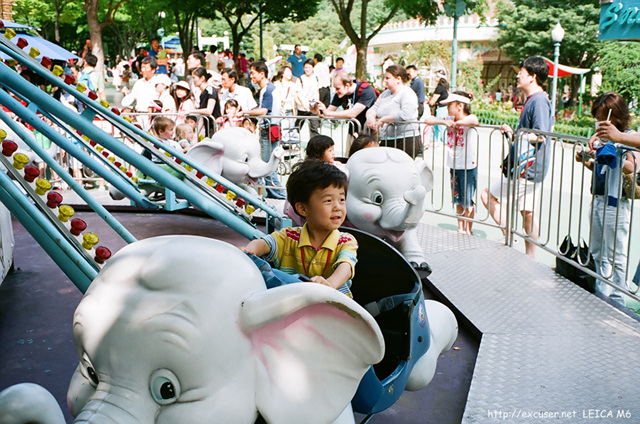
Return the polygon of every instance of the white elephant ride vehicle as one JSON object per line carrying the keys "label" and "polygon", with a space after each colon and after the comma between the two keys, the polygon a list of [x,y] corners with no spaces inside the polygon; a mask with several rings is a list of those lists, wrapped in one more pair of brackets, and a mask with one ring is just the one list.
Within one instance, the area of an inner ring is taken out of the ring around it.
{"label": "white elephant ride vehicle", "polygon": [[[351,229],[360,246],[352,289],[354,300],[327,286],[303,282],[267,289],[259,270],[242,251],[224,242],[193,236],[164,236],[137,241],[117,252],[99,273],[81,301],[74,315],[74,336],[80,360],[69,387],[67,402],[78,423],[257,423],[354,423],[352,409],[369,415],[391,406],[405,389],[420,389],[432,380],[438,355],[452,346],[457,334],[457,323],[451,311],[437,302],[424,301],[420,280],[412,267],[395,249],[372,235]],[[63,423],[62,413],[49,403],[33,408],[34,385],[15,385],[0,393],[0,423]],[[39,400],[47,396],[37,393]]]}

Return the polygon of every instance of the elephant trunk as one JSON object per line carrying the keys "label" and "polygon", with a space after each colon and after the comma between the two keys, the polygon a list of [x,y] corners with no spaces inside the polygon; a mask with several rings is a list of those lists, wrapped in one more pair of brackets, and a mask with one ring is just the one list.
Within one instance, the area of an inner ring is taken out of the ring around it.
{"label": "elephant trunk", "polygon": [[117,424],[121,423],[136,424],[140,424],[144,422],[151,422],[153,418],[147,419],[143,419],[133,414],[133,411],[140,411],[146,409],[140,406],[141,400],[135,392],[125,389],[116,389],[112,388],[107,391],[98,386],[95,394],[83,408],[74,421],[75,424],[81,423],[102,424]]}
{"label": "elephant trunk", "polygon": [[419,185],[404,194],[402,199],[397,199],[396,202],[384,205],[384,210],[380,222],[380,226],[385,232],[390,237],[394,240],[401,238],[403,232],[416,227],[424,213],[423,205],[426,192],[423,186]]}
{"label": "elephant trunk", "polygon": [[260,178],[271,175],[277,170],[280,161],[284,154],[284,149],[279,146],[272,151],[270,156],[268,162],[262,160],[257,158],[251,161],[249,165],[250,170],[249,175],[252,178]]}

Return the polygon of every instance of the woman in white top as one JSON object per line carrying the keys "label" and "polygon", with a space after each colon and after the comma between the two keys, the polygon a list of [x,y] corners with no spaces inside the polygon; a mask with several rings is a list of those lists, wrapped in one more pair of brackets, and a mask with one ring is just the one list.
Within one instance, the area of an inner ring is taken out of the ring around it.
{"label": "woman in white top", "polygon": [[404,151],[414,158],[421,154],[423,150],[418,122],[418,101],[415,92],[405,84],[409,81],[409,77],[404,67],[397,65],[390,65],[385,72],[384,84],[387,89],[382,93],[375,103],[367,112],[367,126],[372,130],[378,133],[381,146],[395,147]]}

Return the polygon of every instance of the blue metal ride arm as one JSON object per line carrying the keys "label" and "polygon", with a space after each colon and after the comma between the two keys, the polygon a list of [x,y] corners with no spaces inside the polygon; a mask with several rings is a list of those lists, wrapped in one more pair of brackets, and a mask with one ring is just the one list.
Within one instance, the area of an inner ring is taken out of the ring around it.
{"label": "blue metal ride arm", "polygon": [[150,161],[128,148],[122,143],[68,109],[61,106],[59,102],[40,90],[36,89],[4,64],[0,63],[0,79],[4,85],[28,98],[40,108],[48,111],[74,127],[90,138],[97,141],[116,155],[129,163],[135,163],[138,169],[174,192],[179,193],[192,204],[200,208],[213,217],[226,224],[240,234],[249,239],[259,238],[264,234],[234,213],[221,206],[205,194],[193,188]]}
{"label": "blue metal ride arm", "polygon": [[[100,175],[108,182],[116,187],[143,207],[153,208],[157,207],[134,188],[114,172],[110,170],[68,139],[55,131],[52,127],[48,125],[33,112],[29,110],[3,90],[0,90],[0,103],[6,106],[14,113],[39,131],[56,144]],[[24,131],[20,137],[36,152],[29,136],[24,137]],[[69,174],[66,170],[62,173],[56,170],[61,177],[65,174]],[[39,152],[38,155],[44,160],[47,155],[43,156]]]}
{"label": "blue metal ride arm", "polygon": [[[0,110],[0,119],[6,123],[41,159],[69,185],[90,207],[128,243],[135,242],[137,239],[80,185],[75,180],[58,162],[51,158],[43,148],[35,142],[31,140],[30,135],[24,127],[9,117],[5,112]],[[0,102],[3,101],[2,91],[0,93]]]}
{"label": "blue metal ride arm", "polygon": [[[125,134],[135,140],[142,139],[151,143],[158,145],[157,141],[143,130],[128,122],[108,109],[103,107],[75,89],[54,75],[46,68],[15,45],[0,35],[0,51],[27,65],[34,72],[52,84],[65,90],[83,103],[87,108],[86,112],[93,112],[86,116],[83,112],[83,117],[89,121],[97,113]],[[242,197],[249,203],[265,212],[276,222],[282,218],[276,210],[251,193],[245,191],[233,183],[214,173],[184,154],[162,145],[163,148],[186,164],[191,166],[205,175],[237,193],[242,193]]]}
{"label": "blue metal ride arm", "polygon": [[78,288],[84,293],[97,275],[98,271],[72,246],[48,219],[38,219],[42,214],[26,195],[14,184],[4,172],[0,172],[0,200],[20,222]]}

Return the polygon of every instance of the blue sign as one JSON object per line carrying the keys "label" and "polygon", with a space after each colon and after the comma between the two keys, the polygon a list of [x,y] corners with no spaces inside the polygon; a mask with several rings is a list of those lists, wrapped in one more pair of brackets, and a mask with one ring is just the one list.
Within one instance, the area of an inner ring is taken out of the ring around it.
{"label": "blue sign", "polygon": [[640,0],[600,0],[601,8],[599,26],[599,40],[640,40]]}

